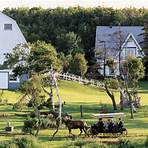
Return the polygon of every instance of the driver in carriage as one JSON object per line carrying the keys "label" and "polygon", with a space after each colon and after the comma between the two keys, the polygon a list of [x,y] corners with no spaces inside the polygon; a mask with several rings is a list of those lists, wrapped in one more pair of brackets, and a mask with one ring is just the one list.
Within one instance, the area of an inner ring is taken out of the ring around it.
{"label": "driver in carriage", "polygon": [[103,123],[102,118],[99,118],[99,120],[97,124],[98,129],[100,133],[103,133],[105,128],[104,121]]}

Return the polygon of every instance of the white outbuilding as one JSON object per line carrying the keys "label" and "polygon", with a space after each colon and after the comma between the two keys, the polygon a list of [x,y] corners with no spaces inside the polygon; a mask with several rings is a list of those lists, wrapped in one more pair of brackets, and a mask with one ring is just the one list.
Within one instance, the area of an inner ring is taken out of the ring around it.
{"label": "white outbuilding", "polygon": [[[5,60],[5,55],[6,53],[10,53],[12,50],[12,49],[16,47],[16,45],[21,44],[25,44],[27,43],[20,29],[15,20],[6,15],[1,12],[0,13],[0,64],[4,64],[3,63]],[[11,70],[6,70],[1,69],[0,72],[0,89],[10,89],[8,88],[15,89],[21,81],[20,78],[13,78],[13,80],[12,81],[13,74]],[[12,85],[9,84],[11,83]]]}

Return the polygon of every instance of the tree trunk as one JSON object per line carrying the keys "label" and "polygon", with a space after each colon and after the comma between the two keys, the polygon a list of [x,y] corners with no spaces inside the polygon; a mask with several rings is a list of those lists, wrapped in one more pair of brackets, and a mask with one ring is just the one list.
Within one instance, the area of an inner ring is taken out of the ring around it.
{"label": "tree trunk", "polygon": [[117,110],[117,107],[115,99],[113,92],[110,92],[108,87],[106,83],[105,86],[105,88],[106,92],[111,99],[114,111],[115,110]]}
{"label": "tree trunk", "polygon": [[50,99],[49,103],[52,107],[52,110],[55,110],[54,102],[53,95],[53,88],[54,87],[50,86],[50,92],[48,92],[44,87],[43,89],[45,93],[49,96],[49,101]]}
{"label": "tree trunk", "polygon": [[106,66],[105,62],[106,62],[104,58],[103,72],[103,75],[105,78],[106,74]]}
{"label": "tree trunk", "polygon": [[40,129],[41,122],[39,118],[37,129],[37,130],[35,134],[36,138],[38,136]]}
{"label": "tree trunk", "polygon": [[120,48],[119,55],[119,75],[121,78],[121,50]]}
{"label": "tree trunk", "polygon": [[104,56],[103,63],[104,61],[103,69],[103,73],[105,78],[106,76],[106,51],[105,42],[104,44],[104,48],[105,52],[104,51]]}
{"label": "tree trunk", "polygon": [[123,95],[121,91],[120,92],[120,110],[124,110],[124,104]]}
{"label": "tree trunk", "polygon": [[37,106],[34,106],[34,108],[35,114],[38,120],[38,124],[36,134],[35,132],[35,136],[38,136],[40,129],[41,121],[40,116],[40,112]]}
{"label": "tree trunk", "polygon": [[120,109],[123,110],[124,110],[124,105],[123,92],[123,88],[121,86],[120,81],[115,73],[115,78],[117,82],[120,93]]}
{"label": "tree trunk", "polygon": [[128,90],[127,92],[129,99],[130,111],[131,115],[131,119],[135,118],[134,117],[133,111],[132,102],[131,94],[130,94]]}
{"label": "tree trunk", "polygon": [[135,118],[134,117],[132,103],[132,98],[130,92],[128,90],[127,81],[126,84],[126,90],[129,100],[130,111],[131,115],[131,119]]}
{"label": "tree trunk", "polygon": [[53,93],[53,88],[51,84],[50,89],[50,94],[49,94],[51,106],[52,106],[52,110],[56,109],[54,108],[54,104]]}
{"label": "tree trunk", "polygon": [[59,116],[61,122],[62,107],[62,99],[59,93],[59,91],[56,79],[55,72],[53,75],[53,78],[56,90],[56,94],[58,98],[59,110]]}

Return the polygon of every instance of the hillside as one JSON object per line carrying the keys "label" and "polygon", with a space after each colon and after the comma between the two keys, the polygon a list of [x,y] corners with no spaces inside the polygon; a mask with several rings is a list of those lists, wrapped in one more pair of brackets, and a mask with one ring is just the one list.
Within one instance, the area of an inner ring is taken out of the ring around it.
{"label": "hillside", "polygon": [[[59,83],[60,89],[60,93],[62,97],[63,101],[67,101],[65,106],[64,104],[63,111],[68,113],[72,115],[74,119],[80,119],[80,105],[83,105],[83,120],[85,120],[89,126],[97,122],[97,119],[93,119],[92,117],[92,113],[96,113],[100,111],[100,109],[102,106],[106,107],[109,111],[113,111],[111,106],[111,102],[109,98],[103,90],[95,87],[80,84],[75,82],[65,81],[60,81]],[[125,126],[128,130],[128,137],[126,137],[134,142],[138,142],[138,143],[144,140],[148,134],[148,124],[147,126],[148,120],[148,87],[147,82],[141,82],[140,85],[139,89],[140,95],[142,98],[142,107],[138,109],[138,112],[134,114],[135,117],[132,121],[130,118],[129,108],[124,111],[126,115],[125,120],[124,118],[125,124]],[[13,110],[12,106],[8,105],[2,105],[1,104],[0,109],[1,114],[9,115],[10,117],[9,118],[5,117],[0,118],[0,131],[3,131],[5,126],[9,120],[12,126],[13,124],[14,126],[14,132],[21,132],[22,124],[23,126],[24,117],[19,117],[14,114],[18,113],[22,113],[22,112]],[[65,138],[68,134],[67,130],[62,128],[56,136],[57,137],[54,142],[50,142],[51,147],[58,147],[59,143],[62,145],[68,144],[68,143],[72,142],[72,139],[68,139],[68,142]],[[5,90],[3,95],[2,98],[7,98],[9,102],[13,103],[17,101],[21,95],[22,94],[18,91],[11,91]],[[40,134],[39,135],[39,141],[45,146],[49,145],[49,135],[51,136],[52,135],[54,131],[50,130],[46,129],[48,130],[41,130]],[[114,139],[108,138],[110,139],[100,139],[96,140],[99,142],[101,140],[102,142],[108,140],[112,141],[116,141],[119,139],[117,138],[112,138]],[[6,140],[12,138],[10,135],[10,137],[4,136],[0,136],[0,141]],[[115,92],[116,98],[117,98],[117,102],[119,102],[119,96],[118,92]],[[79,130],[73,130],[74,134],[78,135]],[[23,112],[24,112],[28,111],[27,107],[26,109],[23,109]],[[57,100],[54,101],[57,102]],[[80,139],[83,140],[85,139]]]}
{"label": "hillside", "polygon": [[[96,103],[111,104],[111,101],[107,94],[106,95],[105,91],[96,87],[88,85],[83,85],[76,82],[73,82],[60,80],[59,83],[60,93],[63,101],[70,102],[83,102],[87,103],[92,102]],[[148,105],[148,82],[144,81],[146,82],[141,82],[139,86],[139,94],[142,98],[141,102],[142,102],[143,105]],[[8,100],[8,102],[13,103],[17,101],[21,96],[21,93],[18,91],[12,91],[4,90],[4,93],[2,98],[7,98]],[[119,94],[116,90],[115,94],[117,102],[118,104],[119,102]],[[54,96],[55,98],[55,102],[56,100],[56,96]]]}

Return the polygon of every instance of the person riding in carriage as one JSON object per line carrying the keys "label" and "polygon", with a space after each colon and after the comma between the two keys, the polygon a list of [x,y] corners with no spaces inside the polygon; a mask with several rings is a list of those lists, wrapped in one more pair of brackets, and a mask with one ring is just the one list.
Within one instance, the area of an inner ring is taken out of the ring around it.
{"label": "person riding in carriage", "polygon": [[[103,113],[99,114],[93,114],[91,115],[95,118],[99,118],[99,119],[98,123],[97,123],[93,125],[87,130],[89,136],[90,134],[92,137],[96,136],[100,133],[108,133],[117,134],[115,133],[123,134],[127,134],[127,129],[124,127],[123,122],[120,117],[124,117],[126,115],[123,113],[108,113],[102,114]],[[118,116],[118,121],[119,122],[115,123],[111,120],[114,118],[117,118]],[[109,120],[107,122],[103,122],[102,119],[106,119],[105,118]]]}
{"label": "person riding in carriage", "polygon": [[103,133],[105,129],[105,126],[103,120],[102,122],[102,118],[99,118],[99,120],[97,124],[98,129],[100,133]]}
{"label": "person riding in carriage", "polygon": [[107,125],[108,123],[107,128],[109,133],[113,133],[114,127],[115,126],[112,120],[113,119],[108,119],[108,121]]}
{"label": "person riding in carriage", "polygon": [[122,129],[124,126],[122,121],[120,117],[117,124],[118,128],[118,129]]}

